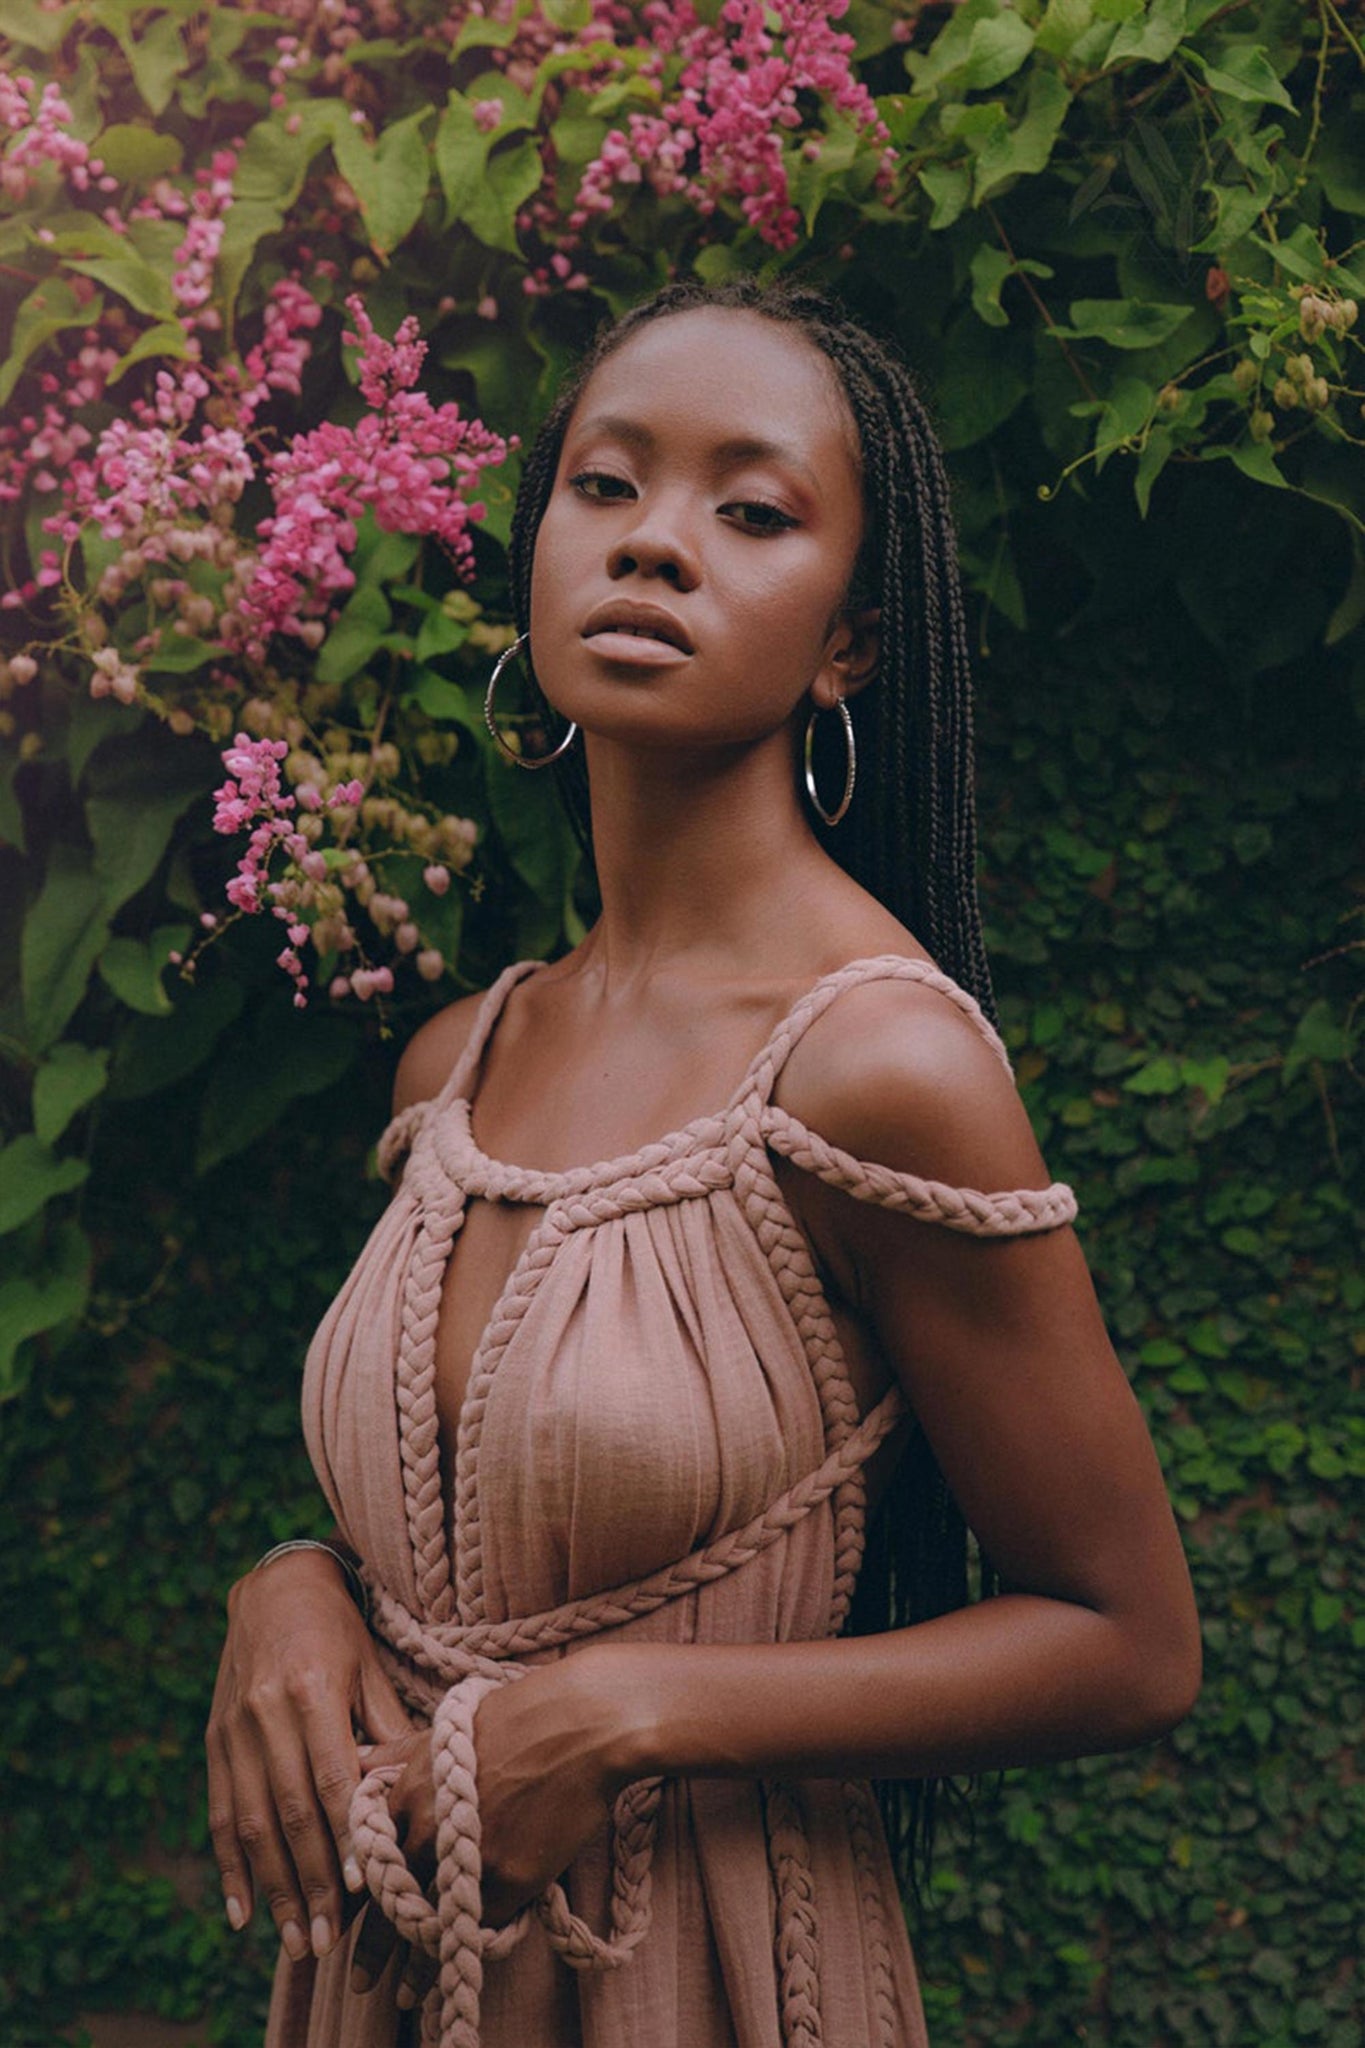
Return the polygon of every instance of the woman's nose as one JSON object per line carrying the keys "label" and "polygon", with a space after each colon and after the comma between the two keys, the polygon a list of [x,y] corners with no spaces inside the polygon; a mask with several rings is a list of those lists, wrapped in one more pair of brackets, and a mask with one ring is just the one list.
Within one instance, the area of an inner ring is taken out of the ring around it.
{"label": "woman's nose", "polygon": [[696,544],[680,512],[661,503],[639,507],[639,518],[613,542],[607,563],[609,576],[617,580],[631,574],[656,577],[681,590],[694,588],[700,577],[700,564]]}

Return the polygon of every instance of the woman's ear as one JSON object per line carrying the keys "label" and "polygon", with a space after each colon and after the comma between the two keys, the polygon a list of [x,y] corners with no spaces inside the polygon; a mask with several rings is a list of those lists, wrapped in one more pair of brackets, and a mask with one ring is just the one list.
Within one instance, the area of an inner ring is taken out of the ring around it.
{"label": "woman's ear", "polygon": [[810,695],[820,709],[831,709],[840,699],[851,698],[876,676],[880,660],[880,611],[876,607],[841,611],[830,634],[823,662],[811,685]]}

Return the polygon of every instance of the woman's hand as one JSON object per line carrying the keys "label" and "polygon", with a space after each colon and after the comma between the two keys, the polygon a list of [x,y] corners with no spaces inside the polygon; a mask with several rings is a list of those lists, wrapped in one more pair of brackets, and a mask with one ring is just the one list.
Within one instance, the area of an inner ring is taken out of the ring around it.
{"label": "woman's hand", "polygon": [[[589,1650],[541,1667],[485,1696],[477,1709],[474,1728],[481,1835],[483,1921],[500,1927],[566,1869],[584,1844],[606,1825],[615,1796],[632,1775],[621,1753],[627,1704],[610,1680],[605,1654]],[[366,1750],[362,1765],[366,1771],[388,1764],[404,1764],[403,1776],[389,1790],[389,1806],[406,1860],[420,1883],[429,1884],[436,1861],[434,1790],[429,1730]],[[351,1981],[356,1990],[370,1987],[386,1967],[399,1939],[387,1917],[372,1903],[356,1937]],[[435,1976],[436,1963],[422,1954],[409,1954],[403,1961],[399,2004],[416,2004]]]}
{"label": "woman's hand", "polygon": [[207,1734],[210,1827],[230,1924],[239,1929],[250,1919],[256,1891],[264,1895],[291,1960],[330,1951],[352,1909],[343,1892],[343,1869],[351,1890],[361,1883],[350,1849],[348,1818],[351,1796],[362,1772],[356,1738],[392,1743],[409,1734],[410,1724],[335,1560],[318,1549],[292,1553],[239,1580],[228,1596],[229,1623]]}

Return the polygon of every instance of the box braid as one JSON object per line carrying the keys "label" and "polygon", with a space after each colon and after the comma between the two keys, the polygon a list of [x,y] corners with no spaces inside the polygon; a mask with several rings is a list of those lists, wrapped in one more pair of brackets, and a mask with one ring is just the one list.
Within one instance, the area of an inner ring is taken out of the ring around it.
{"label": "box braid", "polygon": [[[850,700],[859,760],[857,796],[837,832],[811,820],[828,852],[917,936],[941,966],[995,1015],[975,887],[976,847],[968,645],[947,479],[936,437],[907,369],[893,350],[853,321],[835,301],[812,288],[740,278],[715,287],[688,280],[670,285],[602,330],[544,421],[525,465],[510,537],[511,596],[519,631],[529,630],[533,544],[553,487],[569,419],[593,370],[649,322],[702,307],[748,311],[797,329],[830,360],[858,431],[863,473],[865,537],[845,602],[852,608],[879,604],[881,657],[876,680]],[[919,1434],[908,1447],[873,1523],[849,1626],[856,1633],[901,1626],[962,1606],[968,1598],[966,1527],[926,1439]],[[942,1781],[922,1780],[879,1787],[893,1847],[913,1886],[927,1869]],[[587,775],[582,749],[561,763],[561,790],[579,838],[592,857]],[[982,1592],[994,1591],[994,1576],[983,1562]],[[532,674],[533,692],[547,718],[552,715]]]}

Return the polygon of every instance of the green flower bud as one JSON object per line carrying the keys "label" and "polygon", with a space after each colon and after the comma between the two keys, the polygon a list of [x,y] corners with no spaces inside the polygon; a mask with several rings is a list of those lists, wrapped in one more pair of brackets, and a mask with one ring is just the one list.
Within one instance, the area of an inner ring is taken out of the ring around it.
{"label": "green flower bud", "polygon": [[1237,362],[1232,371],[1233,380],[1239,391],[1246,392],[1253,388],[1259,380],[1260,372],[1258,364],[1251,357],[1244,357]]}
{"label": "green flower bud", "polygon": [[1258,443],[1265,443],[1271,438],[1274,428],[1274,417],[1271,412],[1262,408],[1257,408],[1250,414],[1249,429],[1252,440]]}
{"label": "green flower bud", "polygon": [[1280,377],[1273,387],[1273,398],[1275,405],[1285,410],[1292,409],[1299,403],[1299,389],[1285,377]]}

